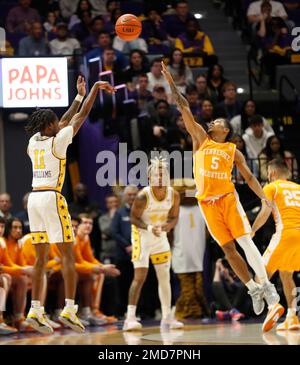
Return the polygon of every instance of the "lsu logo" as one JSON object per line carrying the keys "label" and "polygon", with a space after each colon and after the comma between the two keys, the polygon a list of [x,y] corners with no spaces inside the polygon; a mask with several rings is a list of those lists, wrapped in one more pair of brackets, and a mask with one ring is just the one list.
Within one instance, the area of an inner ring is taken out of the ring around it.
{"label": "lsu logo", "polygon": [[5,44],[6,42],[6,34],[5,29],[0,27],[0,52],[5,52],[6,50]]}
{"label": "lsu logo", "polygon": [[291,35],[295,37],[292,42],[291,46],[293,50],[293,51],[297,52],[300,51],[300,27],[296,27],[292,29]]}

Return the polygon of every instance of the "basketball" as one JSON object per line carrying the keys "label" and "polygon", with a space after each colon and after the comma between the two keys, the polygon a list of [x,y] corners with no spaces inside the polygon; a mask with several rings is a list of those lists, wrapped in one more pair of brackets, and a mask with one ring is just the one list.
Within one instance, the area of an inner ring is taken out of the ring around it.
{"label": "basketball", "polygon": [[131,41],[137,38],[140,34],[142,29],[142,25],[140,21],[135,15],[131,14],[125,14],[121,16],[120,16],[117,21],[115,27],[116,34],[123,40],[127,41]]}

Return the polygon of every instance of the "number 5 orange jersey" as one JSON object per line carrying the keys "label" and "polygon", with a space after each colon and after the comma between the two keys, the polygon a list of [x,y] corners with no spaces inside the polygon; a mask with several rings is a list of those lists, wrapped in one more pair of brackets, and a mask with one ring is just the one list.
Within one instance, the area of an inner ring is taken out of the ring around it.
{"label": "number 5 orange jersey", "polygon": [[276,232],[283,229],[300,228],[300,185],[290,181],[286,180],[276,180],[271,183],[266,185],[263,189],[267,198],[273,202],[273,214],[276,225]]}

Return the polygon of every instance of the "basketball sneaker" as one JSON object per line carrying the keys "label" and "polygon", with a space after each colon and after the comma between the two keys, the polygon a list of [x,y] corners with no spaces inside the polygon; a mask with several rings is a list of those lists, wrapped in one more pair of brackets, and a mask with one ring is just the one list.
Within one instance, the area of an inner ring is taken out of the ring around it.
{"label": "basketball sneaker", "polygon": [[139,322],[138,322],[136,318],[132,319],[127,319],[124,321],[123,330],[124,331],[133,331],[142,329],[142,324]]}
{"label": "basketball sneaker", "polygon": [[56,322],[50,319],[50,316],[46,314],[45,317],[46,320],[51,327],[55,330],[59,329],[63,326],[58,322]]}
{"label": "basketball sneaker", "polygon": [[85,332],[85,328],[83,324],[81,322],[76,315],[76,314],[78,310],[78,305],[74,305],[73,307],[69,307],[65,306],[59,316],[59,321],[61,322],[75,331],[79,333],[81,333]]}
{"label": "basketball sneaker", "polygon": [[251,290],[248,291],[248,293],[251,297],[253,305],[254,312],[256,315],[260,315],[263,311],[265,307],[264,296],[264,290],[262,286],[257,284],[255,288]]}
{"label": "basketball sneaker", "polygon": [[297,315],[294,315],[290,317],[286,317],[285,321],[277,326],[276,330],[279,331],[284,331],[288,330],[295,331],[299,331],[300,329],[300,323],[298,318]]}
{"label": "basketball sneaker", "polygon": [[184,324],[181,322],[177,320],[177,319],[170,315],[169,318],[165,319],[162,319],[160,323],[160,328],[163,329],[180,329],[184,327]]}
{"label": "basketball sneaker", "polygon": [[265,332],[267,332],[271,330],[274,326],[278,320],[283,314],[284,312],[284,308],[278,303],[268,309],[269,310],[267,316],[263,324],[262,329]]}
{"label": "basketball sneaker", "polygon": [[44,308],[45,307],[41,307],[39,308],[30,308],[26,321],[30,324],[32,328],[41,333],[53,333],[53,329],[49,323],[48,322],[45,315]]}
{"label": "basketball sneaker", "polygon": [[103,320],[104,320],[108,323],[114,323],[118,322],[118,318],[114,316],[108,316],[103,313],[99,310],[97,309],[95,309],[92,311],[94,316],[98,317]]}
{"label": "basketball sneaker", "polygon": [[23,317],[23,318],[16,320],[14,320],[13,324],[16,329],[20,332],[22,333],[27,332],[33,332],[34,330],[30,323]]}
{"label": "basketball sneaker", "polygon": [[2,320],[0,320],[0,335],[8,335],[17,333],[18,331],[17,329],[8,325]]}
{"label": "basketball sneaker", "polygon": [[262,288],[264,293],[264,298],[266,301],[268,305],[268,307],[274,306],[275,304],[279,303],[280,299],[280,297],[277,292],[275,286],[271,283],[269,282],[262,284]]}
{"label": "basketball sneaker", "polygon": [[235,308],[234,308],[230,310],[229,315],[230,313],[231,320],[236,321],[238,321],[244,318],[245,316],[244,314],[239,311]]}

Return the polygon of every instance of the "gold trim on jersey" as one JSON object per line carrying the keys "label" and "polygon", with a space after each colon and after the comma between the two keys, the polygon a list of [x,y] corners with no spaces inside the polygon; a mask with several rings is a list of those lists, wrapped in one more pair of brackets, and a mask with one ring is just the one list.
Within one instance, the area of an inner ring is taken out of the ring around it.
{"label": "gold trim on jersey", "polygon": [[36,187],[32,188],[32,191],[52,191],[59,192],[61,191],[57,188],[53,187],[42,186],[44,187]]}
{"label": "gold trim on jersey", "polygon": [[167,263],[169,260],[171,256],[171,252],[169,251],[165,252],[164,252],[156,254],[150,255],[150,258],[153,265]]}
{"label": "gold trim on jersey", "polygon": [[65,242],[70,243],[74,241],[74,237],[73,232],[71,220],[66,202],[63,196],[58,192],[56,192],[56,203],[57,211],[60,221],[62,230],[63,238],[63,242]]}
{"label": "gold trim on jersey", "polygon": [[165,201],[167,199],[168,195],[168,187],[166,187],[166,193],[163,199],[162,200],[158,200],[153,191],[152,186],[150,186],[150,189],[152,196],[155,201],[160,203]]}
{"label": "gold trim on jersey", "polygon": [[40,231],[36,232],[32,232],[30,233],[32,240],[31,239],[32,244],[49,243],[49,239],[47,234],[46,231]]}
{"label": "gold trim on jersey", "polygon": [[61,192],[63,186],[64,178],[65,180],[66,164],[66,159],[60,159],[59,172],[59,174],[57,183],[56,187],[59,192]]}
{"label": "gold trim on jersey", "polygon": [[140,256],[141,246],[141,241],[140,234],[137,227],[134,225],[131,226],[132,230],[131,237],[133,249],[132,250],[132,261],[136,261],[139,260]]}
{"label": "gold trim on jersey", "polygon": [[55,137],[53,137],[51,151],[54,156],[55,157],[60,160],[65,160],[65,158],[62,158],[58,157],[55,151],[54,141]]}

